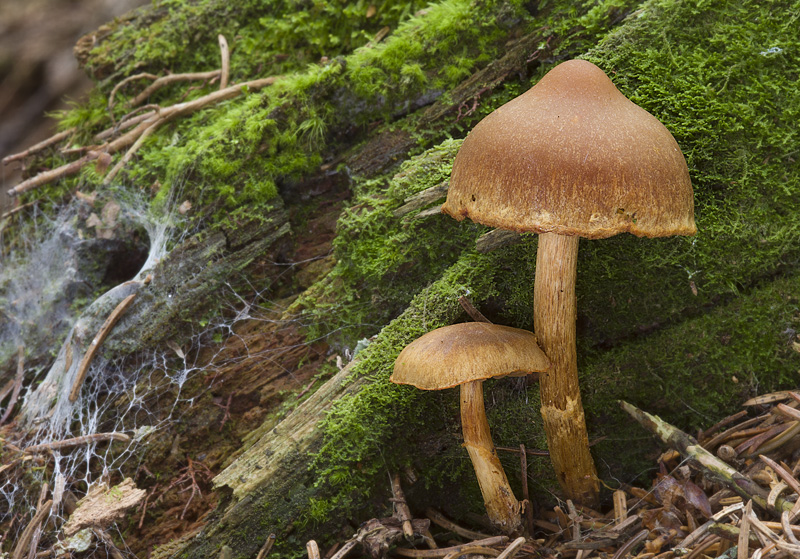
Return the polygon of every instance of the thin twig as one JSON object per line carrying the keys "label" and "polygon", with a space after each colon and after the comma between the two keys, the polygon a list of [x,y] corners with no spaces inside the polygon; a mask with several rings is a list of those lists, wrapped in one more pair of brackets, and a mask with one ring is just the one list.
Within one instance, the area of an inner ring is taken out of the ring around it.
{"label": "thin twig", "polygon": [[22,449],[26,454],[32,454],[61,449],[76,446],[114,440],[124,442],[130,441],[130,437],[124,433],[114,432],[107,433],[97,433],[73,438],[35,445]]}
{"label": "thin twig", "polygon": [[512,559],[527,540],[523,537],[519,537],[511,543],[501,554],[497,556],[497,559]]}
{"label": "thin twig", "polygon": [[444,559],[457,559],[466,555],[481,555],[491,557],[495,557],[499,556],[500,552],[492,548],[482,546],[468,545],[465,547],[461,548],[446,555]]}
{"label": "thin twig", "polygon": [[344,544],[342,548],[337,551],[330,559],[342,559],[358,544],[358,540],[355,538],[349,540]]}
{"label": "thin twig", "polygon": [[445,557],[451,553],[456,552],[467,547],[481,546],[486,547],[496,545],[505,544],[508,540],[508,536],[496,536],[457,546],[437,549],[424,550],[420,550],[400,548],[395,549],[395,553],[402,556],[416,558],[420,558]]}
{"label": "thin twig", "polygon": [[55,169],[43,172],[24,181],[8,191],[9,196],[16,196],[64,177],[77,173],[89,162],[95,159],[102,153],[114,154],[132,145],[153,125],[159,126],[175,118],[189,114],[210,105],[234,98],[247,89],[259,89],[275,83],[281,77],[269,77],[227,87],[191,101],[179,103],[153,112],[151,116],[141,122],[132,130],[120,137],[101,146],[96,146],[96,150],[91,151],[80,159]]}
{"label": "thin twig", "polygon": [[458,525],[451,521],[438,511],[432,508],[428,508],[425,512],[426,517],[432,521],[435,524],[446,530],[451,531],[463,537],[474,540],[480,540],[489,537],[485,534],[469,530]]}
{"label": "thin twig", "polygon": [[76,131],[76,127],[74,127],[56,134],[42,141],[19,153],[10,155],[3,158],[2,163],[5,165],[17,160],[23,159],[48,147],[63,140],[68,137]]}
{"label": "thin twig", "polygon": [[77,399],[89,366],[100,346],[125,311],[132,302],[137,293],[133,293],[121,301],[104,322],[97,334],[91,343],[79,366],[77,374],[69,395],[69,401],[74,403]]}
{"label": "thin twig", "polygon": [[[145,105],[137,108],[120,119],[120,121],[110,128],[96,134],[93,138],[98,141],[104,141],[122,131],[132,127],[158,114],[156,110],[161,108],[157,105]],[[141,113],[146,110],[147,112]]]}
{"label": "thin twig", "polygon": [[115,104],[114,101],[116,94],[123,86],[132,81],[143,79],[157,80],[158,76],[148,73],[141,73],[127,77],[119,82],[111,91],[107,105],[107,109],[113,123],[114,121],[113,112],[113,108]]}
{"label": "thin twig", "polygon": [[405,537],[409,541],[413,539],[414,533],[411,521],[412,517],[411,512],[407,504],[400,482],[400,477],[399,473],[395,473],[390,479],[393,496],[393,502],[395,506],[397,518],[401,521],[403,533]]}
{"label": "thin twig", "polygon": [[264,559],[270,551],[274,544],[276,540],[276,535],[272,532],[268,537],[261,549],[260,549],[256,559]]}
{"label": "thin twig", "polygon": [[620,559],[626,556],[630,552],[649,535],[649,530],[642,530],[625,543],[622,547],[621,546],[613,556],[612,559]]}
{"label": "thin twig", "polygon": [[36,204],[39,201],[36,200],[20,205],[0,215],[0,220],[4,219],[24,210]]}
{"label": "thin twig", "polygon": [[135,97],[129,104],[131,106],[136,106],[142,103],[154,93],[163,87],[172,83],[183,81],[192,81],[207,80],[219,77],[221,70],[212,70],[214,71],[196,73],[170,74],[157,78],[154,82]]}
{"label": "thin twig", "polygon": [[524,512],[528,535],[533,535],[534,530],[533,504],[530,496],[528,482],[528,477],[527,456],[526,449],[524,444],[520,444],[520,461],[521,473],[522,491],[523,499],[527,505]]}
{"label": "thin twig", "polygon": [[491,321],[482,314],[478,309],[474,307],[469,299],[465,296],[460,296],[458,301],[462,307],[470,316],[474,321],[478,322],[491,323]]}
{"label": "thin twig", "polygon": [[31,190],[52,182],[61,178],[78,173],[87,163],[95,159],[99,156],[99,152],[89,152],[88,154],[77,160],[54,169],[42,172],[20,183],[16,186],[8,191],[8,195],[12,197],[17,196]]}
{"label": "thin twig", "polygon": [[220,85],[219,89],[221,90],[227,88],[229,76],[230,56],[229,47],[226,39],[223,34],[218,34],[218,41],[220,49],[221,59],[220,81]]}
{"label": "thin twig", "polygon": [[[526,448],[525,451],[526,454],[534,456],[541,456],[545,457],[549,456],[549,451],[545,450],[531,449]],[[499,446],[495,446],[496,450],[510,452],[515,453],[519,453],[521,449]]]}
{"label": "thin twig", "polygon": [[51,511],[52,500],[49,500],[38,508],[33,518],[17,541],[17,543],[12,554],[11,559],[22,559],[25,553],[28,548],[34,532],[39,525]]}
{"label": "thin twig", "polygon": [[136,152],[150,135],[157,130],[160,124],[165,121],[158,119],[151,123],[151,125],[145,128],[134,143],[112,169],[104,179],[102,183],[103,187],[109,185],[119,172],[130,160]]}

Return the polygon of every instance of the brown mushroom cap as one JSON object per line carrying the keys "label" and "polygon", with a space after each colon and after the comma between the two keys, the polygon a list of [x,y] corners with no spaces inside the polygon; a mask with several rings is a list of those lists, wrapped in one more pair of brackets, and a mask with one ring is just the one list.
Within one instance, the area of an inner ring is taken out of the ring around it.
{"label": "brown mushroom cap", "polygon": [[686,163],[677,143],[668,130],[653,116],[624,97],[602,70],[588,61],[570,60],[555,67],[527,92],[497,109],[481,121],[466,138],[454,161],[447,200],[441,210],[459,220],[467,217],[481,224],[522,232],[549,232],[593,238],[604,238],[623,232],[650,237],[695,234],[693,193]]}
{"label": "brown mushroom cap", "polygon": [[427,333],[404,348],[396,360],[391,381],[398,384],[409,384],[419,389],[434,390],[450,388],[467,382],[509,375],[523,375],[547,370],[551,363],[538,346],[534,334],[525,330],[482,322],[470,322],[443,327]]}

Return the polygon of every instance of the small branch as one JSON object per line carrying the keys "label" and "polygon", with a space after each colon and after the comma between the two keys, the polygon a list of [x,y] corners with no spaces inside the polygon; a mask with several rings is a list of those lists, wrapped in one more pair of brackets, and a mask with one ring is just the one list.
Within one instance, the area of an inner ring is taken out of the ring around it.
{"label": "small branch", "polygon": [[[9,196],[16,196],[33,189],[78,172],[89,162],[95,159],[102,153],[113,154],[137,142],[147,131],[152,126],[158,126],[175,118],[189,114],[210,105],[218,103],[238,96],[248,89],[259,89],[275,83],[281,77],[269,77],[227,87],[191,101],[176,104],[153,112],[151,116],[141,121],[135,128],[119,138],[101,146],[96,146],[96,151],[91,151],[80,159],[58,168],[41,173],[24,181],[8,191]],[[166,76],[158,80],[169,78],[173,81],[178,81],[174,76],[179,76],[185,80],[189,76],[198,76],[202,74],[181,74]],[[131,155],[136,151],[132,148]]]}
{"label": "small branch", "polygon": [[220,84],[219,90],[221,90],[226,88],[228,84],[229,74],[230,56],[229,47],[226,39],[222,34],[218,34],[218,41],[220,49],[221,57]]}
{"label": "small branch", "polygon": [[395,473],[391,478],[391,486],[394,499],[393,500],[395,506],[397,517],[401,522],[404,536],[409,541],[413,540],[414,532],[411,521],[412,517],[411,512],[407,504],[400,482],[400,477],[399,473]]}
{"label": "small branch", "polygon": [[480,253],[486,253],[508,246],[514,245],[522,241],[522,235],[513,231],[502,229],[494,229],[478,237],[476,244],[476,250]]}
{"label": "small branch", "polygon": [[308,557],[308,559],[321,559],[321,557],[318,545],[316,541],[312,539],[307,542],[306,546]]}
{"label": "small branch", "polygon": [[535,527],[534,524],[533,507],[533,503],[530,498],[528,482],[528,477],[527,456],[526,449],[524,444],[520,444],[520,456],[521,478],[523,499],[526,504],[524,512],[527,530],[529,535],[533,535]]}
{"label": "small branch", "polygon": [[486,539],[488,536],[484,534],[466,529],[458,525],[451,521],[438,511],[432,508],[428,508],[425,512],[426,517],[432,521],[435,524],[446,530],[451,531],[463,537],[475,540],[479,540]]}
{"label": "small branch", "polygon": [[273,533],[271,533],[257,555],[256,559],[264,559],[270,551],[274,544],[276,540],[276,535]]}
{"label": "small branch", "polygon": [[404,200],[404,204],[395,210],[393,213],[395,217],[400,217],[416,210],[419,210],[445,197],[449,188],[449,179],[437,185],[424,190]]}
{"label": "small branch", "polygon": [[395,549],[395,553],[404,557],[421,558],[444,557],[452,553],[457,553],[465,548],[478,546],[485,547],[496,545],[505,544],[508,540],[508,536],[496,536],[457,546],[437,549],[424,550],[420,550],[400,548]]}
{"label": "small branch", "polygon": [[[681,455],[692,460],[712,476],[746,500],[751,499],[762,508],[767,508],[767,492],[748,477],[740,473],[726,463],[716,457],[700,446],[694,438],[665,422],[658,417],[647,413],[624,401],[620,401],[620,406],[646,429],[656,436],[664,443],[679,451]],[[780,512],[785,510],[792,511],[793,504],[779,497],[776,501],[776,509]]]}
{"label": "small branch", "polygon": [[114,122],[113,112],[113,108],[115,104],[114,101],[116,94],[123,86],[133,81],[143,79],[157,80],[158,76],[148,73],[141,73],[127,77],[119,82],[111,91],[107,105],[107,109],[112,122]]}
{"label": "small branch", "polygon": [[50,513],[52,505],[52,500],[48,500],[47,502],[38,507],[34,517],[23,532],[17,543],[11,556],[12,559],[22,559],[25,555],[31,540],[36,529],[40,524]]}
{"label": "small branch", "polygon": [[512,559],[527,540],[523,537],[519,537],[513,541],[501,554],[497,556],[497,559]]}
{"label": "small branch", "polygon": [[95,159],[100,154],[97,152],[89,152],[88,154],[77,160],[57,168],[40,173],[20,183],[16,186],[8,191],[8,195],[12,197],[20,195],[28,191],[50,183],[64,177],[76,174],[89,162]]}
{"label": "small branch", "polygon": [[157,78],[154,82],[134,98],[129,104],[131,106],[136,106],[141,104],[155,92],[165,86],[176,82],[187,81],[207,80],[219,77],[220,69],[207,72],[197,73],[171,74]]}
{"label": "small branch", "polygon": [[48,147],[65,139],[71,135],[77,130],[73,127],[56,134],[34,145],[22,152],[10,155],[2,159],[2,163],[6,165],[14,161],[23,159]]}
{"label": "small branch", "polygon": [[122,168],[127,164],[136,152],[150,135],[157,130],[162,121],[163,120],[155,120],[149,127],[145,128],[134,143],[116,165],[112,169],[104,179],[102,183],[103,187],[109,185]]}
{"label": "small branch", "polygon": [[14,382],[13,391],[7,407],[0,421],[1,426],[10,417],[22,388],[24,373],[24,346],[20,345],[18,348],[18,359],[16,376]]}
{"label": "small branch", "polygon": [[465,311],[474,321],[478,322],[491,323],[491,321],[482,314],[479,310],[474,307],[469,299],[465,296],[461,296],[458,300],[459,303]]}
{"label": "small branch", "polygon": [[130,441],[130,437],[124,433],[114,432],[102,433],[93,434],[52,442],[39,444],[23,449],[25,453],[32,454],[55,450],[59,450],[65,448],[98,442],[114,440],[124,442]]}
{"label": "small branch", "polygon": [[77,399],[89,366],[97,351],[113,327],[131,303],[137,294],[133,293],[121,301],[108,317],[91,343],[79,366],[77,374],[69,395],[69,401],[74,403]]}

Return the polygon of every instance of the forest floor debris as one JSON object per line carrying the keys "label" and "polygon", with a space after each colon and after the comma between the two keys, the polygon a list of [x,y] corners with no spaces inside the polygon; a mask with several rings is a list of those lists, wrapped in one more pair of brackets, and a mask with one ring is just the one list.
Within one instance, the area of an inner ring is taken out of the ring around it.
{"label": "forest floor debris", "polygon": [[[506,536],[492,536],[454,522],[437,510],[413,511],[402,490],[402,476],[395,475],[390,478],[395,516],[364,522],[353,537],[319,553],[320,559],[342,559],[346,556],[380,559],[390,556],[413,557],[444,557],[448,559],[487,557],[553,559],[676,559],[748,559],[800,557],[800,524],[795,524],[800,508],[800,455],[800,438],[792,435],[799,421],[800,393],[785,391],[755,398],[745,403],[745,409],[692,436],[625,402],[620,405],[669,447],[659,458],[657,475],[649,488],[622,485],[616,489],[606,511],[591,510],[568,501],[548,510],[541,510],[533,520],[533,535],[511,541]],[[41,530],[65,532],[76,523],[71,516],[53,516],[45,522],[59,491],[44,486],[32,519],[16,518],[2,527],[6,544],[10,533],[23,530],[12,549],[15,556],[29,551],[34,542],[49,542],[51,552],[56,553],[57,540]],[[176,474],[169,487],[180,487],[192,493],[182,508],[183,514],[212,473],[204,464],[187,459],[189,466]],[[30,467],[31,450],[5,444],[0,475],[15,475],[7,470]],[[137,500],[124,509],[141,520],[154,492],[136,490]],[[92,539],[97,548],[109,549],[111,535],[104,531]],[[275,536],[267,539],[258,556],[267,557]],[[107,524],[95,528],[106,530]]]}

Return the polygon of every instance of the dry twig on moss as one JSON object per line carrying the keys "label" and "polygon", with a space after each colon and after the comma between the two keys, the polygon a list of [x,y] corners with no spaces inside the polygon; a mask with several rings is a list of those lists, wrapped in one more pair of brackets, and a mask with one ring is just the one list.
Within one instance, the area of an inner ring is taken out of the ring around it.
{"label": "dry twig on moss", "polygon": [[54,135],[42,141],[19,153],[10,155],[2,159],[4,165],[14,161],[24,159],[52,145],[64,140],[73,134],[77,129],[73,127]]}
{"label": "dry twig on moss", "polygon": [[219,89],[224,89],[227,87],[229,78],[230,56],[229,46],[225,37],[221,33],[218,36],[218,41],[220,49],[221,60],[220,81],[220,85]]}
{"label": "dry twig on moss", "polygon": [[114,154],[133,144],[123,158],[121,166],[119,162],[105,179],[103,184],[108,184],[119,171],[124,163],[129,161],[144,139],[158,127],[174,119],[197,111],[203,108],[241,95],[244,91],[260,89],[274,83],[280,77],[270,77],[234,85],[193,100],[154,110],[133,129],[116,139],[95,147],[80,159],[55,169],[43,172],[24,181],[8,191],[9,196],[16,196],[64,177],[77,173],[88,163],[99,157],[101,153]]}

